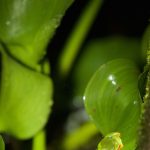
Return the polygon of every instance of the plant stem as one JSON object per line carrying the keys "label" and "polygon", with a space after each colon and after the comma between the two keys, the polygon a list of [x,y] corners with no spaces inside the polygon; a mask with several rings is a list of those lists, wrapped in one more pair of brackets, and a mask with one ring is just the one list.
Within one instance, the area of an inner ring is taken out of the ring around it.
{"label": "plant stem", "polygon": [[69,37],[64,47],[61,55],[59,61],[60,59],[58,66],[59,64],[59,69],[60,75],[65,76],[68,74],[79,51],[93,23],[95,18],[96,18],[96,14],[97,14],[100,7],[102,3],[102,0],[90,0],[90,1],[84,10],[75,26],[74,30],[73,31]]}
{"label": "plant stem", "polygon": [[0,134],[0,150],[5,150],[5,145],[3,140]]}
{"label": "plant stem", "polygon": [[41,131],[34,136],[32,146],[32,150],[46,150],[46,142],[45,131],[43,130]]}
{"label": "plant stem", "polygon": [[139,145],[137,150],[146,150],[150,149],[150,93],[149,95],[150,91],[150,73],[148,73],[148,76],[146,88],[146,93],[147,93],[144,98],[144,102],[142,106],[142,112],[141,125],[139,135],[139,143],[138,143]]}
{"label": "plant stem", "polygon": [[144,40],[146,41],[144,41],[146,46],[147,56],[147,66],[149,66],[149,71],[147,75],[146,90],[144,98],[144,102],[142,106],[142,107],[141,124],[139,137],[139,141],[137,150],[149,150],[150,148],[150,25],[147,29],[146,34],[146,38]]}

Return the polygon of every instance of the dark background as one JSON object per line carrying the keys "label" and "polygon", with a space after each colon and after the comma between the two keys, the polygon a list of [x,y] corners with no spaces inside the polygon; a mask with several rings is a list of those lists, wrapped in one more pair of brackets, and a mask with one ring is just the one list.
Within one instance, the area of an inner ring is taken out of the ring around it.
{"label": "dark background", "polygon": [[[92,38],[98,37],[102,37],[112,35],[120,35],[136,37],[141,37],[150,19],[150,0],[103,0],[103,5],[91,29],[85,42],[86,42]],[[73,28],[74,24],[80,15],[82,11],[86,4],[90,0],[75,0],[71,7],[69,8],[64,17],[59,28],[57,30],[55,35],[48,48],[48,55],[53,66],[56,62],[57,56],[59,55],[63,45],[69,34]]]}

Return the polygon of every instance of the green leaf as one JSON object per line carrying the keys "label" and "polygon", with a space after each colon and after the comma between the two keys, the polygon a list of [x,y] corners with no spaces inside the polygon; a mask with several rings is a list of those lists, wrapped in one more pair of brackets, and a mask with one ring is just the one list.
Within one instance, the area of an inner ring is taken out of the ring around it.
{"label": "green leaf", "polygon": [[0,135],[0,150],[5,150],[5,146],[2,138]]}
{"label": "green leaf", "polygon": [[73,1],[74,0],[19,0],[1,0],[0,3],[0,41],[7,45],[9,50],[11,54],[24,63],[35,68],[37,67],[37,64],[41,58],[42,58],[45,53],[45,47],[46,47],[49,40],[53,36],[54,32],[59,25],[60,21],[66,10],[70,5]]}
{"label": "green leaf", "polygon": [[21,139],[29,138],[35,135],[38,131],[42,129],[46,123],[50,112],[51,112],[52,98],[52,94],[53,90],[52,86],[52,82],[48,75],[49,73],[49,64],[47,61],[43,61],[43,57],[45,53],[47,44],[52,37],[62,18],[65,12],[70,5],[74,0],[9,0],[1,0],[0,3],[0,50],[2,54],[1,65],[2,67],[0,77],[1,77],[0,84],[0,131],[5,132],[14,136],[17,138],[23,138]]}
{"label": "green leaf", "polygon": [[127,58],[133,60],[139,64],[141,63],[141,59],[140,55],[141,53],[140,46],[141,48],[140,42],[139,40],[134,38],[116,37],[109,37],[101,39],[96,39],[88,43],[76,64],[74,72],[73,77],[75,81],[75,92],[76,96],[82,96],[88,82],[93,74],[99,67],[101,65],[111,60],[118,58]]}
{"label": "green leaf", "polygon": [[22,139],[31,137],[41,129],[42,129],[47,121],[49,114],[51,110],[52,100],[52,82],[50,78],[46,75],[35,71],[19,63],[4,53],[3,52],[2,59],[2,71],[0,83],[1,83],[0,90],[0,130],[1,132],[5,132],[14,136],[18,138],[22,138]]}
{"label": "green leaf", "polygon": [[124,150],[134,150],[136,147],[137,138],[141,108],[141,104],[142,102],[139,95],[138,86],[138,81],[139,71],[135,63],[129,60],[125,59],[115,59],[101,66],[95,73],[88,84],[85,93],[84,97],[85,107],[90,117],[97,127],[101,133],[105,136],[110,133],[114,132],[118,132],[121,134],[122,140],[124,144]]}

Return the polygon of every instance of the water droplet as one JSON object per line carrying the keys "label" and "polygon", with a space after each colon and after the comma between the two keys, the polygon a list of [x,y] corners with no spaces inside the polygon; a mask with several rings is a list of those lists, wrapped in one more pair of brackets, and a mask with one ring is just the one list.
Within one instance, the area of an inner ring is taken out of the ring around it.
{"label": "water droplet", "polygon": [[83,97],[83,101],[85,101],[86,97],[84,95]]}
{"label": "water droplet", "polygon": [[114,78],[113,75],[109,75],[108,79],[111,81],[115,79]]}
{"label": "water droplet", "polygon": [[108,76],[108,80],[110,80],[113,85],[116,85],[117,84],[115,80],[115,78],[112,74]]}
{"label": "water droplet", "polygon": [[113,83],[111,84],[116,85],[116,82],[114,81],[111,82]]}

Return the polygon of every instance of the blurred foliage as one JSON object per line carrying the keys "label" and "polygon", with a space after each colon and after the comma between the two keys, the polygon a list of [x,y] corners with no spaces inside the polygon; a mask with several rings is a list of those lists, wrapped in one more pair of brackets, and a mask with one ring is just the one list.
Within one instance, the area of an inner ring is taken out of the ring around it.
{"label": "blurred foliage", "polygon": [[82,126],[78,128],[70,133],[65,136],[67,137],[64,137],[63,146],[62,144],[63,149],[68,150],[74,150],[78,149],[82,146],[86,144],[87,144],[88,140],[89,142],[91,138],[92,140],[92,136],[93,138],[98,132],[97,128],[91,123],[86,123],[82,125],[80,125]]}
{"label": "blurred foliage", "polygon": [[5,150],[5,148],[3,140],[1,136],[0,137],[0,150]]}

